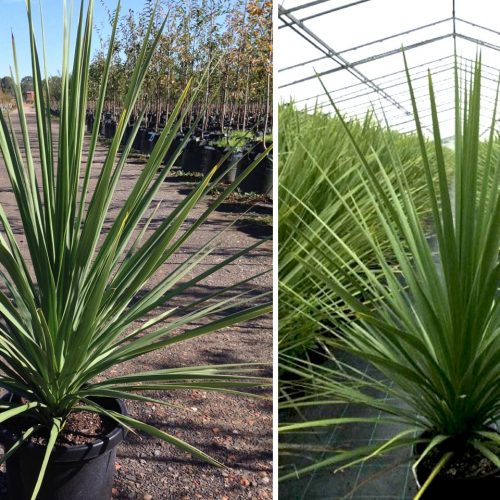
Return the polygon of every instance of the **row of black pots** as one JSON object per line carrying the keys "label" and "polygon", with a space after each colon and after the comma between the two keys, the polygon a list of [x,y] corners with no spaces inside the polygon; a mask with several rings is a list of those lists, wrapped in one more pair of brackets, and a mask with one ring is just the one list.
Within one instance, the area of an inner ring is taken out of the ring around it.
{"label": "row of black pots", "polygon": [[[237,128],[237,122],[226,117],[222,122],[219,115],[214,116],[209,116],[207,123],[205,123],[203,128],[197,127],[195,131],[195,135],[201,135],[207,132],[213,134],[217,134],[221,135],[221,129],[233,129]],[[157,115],[153,113],[149,113],[143,120],[141,126],[149,130],[155,129],[157,126],[161,129],[166,125],[168,118],[166,112],[162,112],[157,122]],[[109,112],[103,112],[100,122],[101,134],[107,137],[104,129],[106,122],[113,123],[116,129],[116,116]],[[91,133],[93,125],[96,119],[94,113],[88,110],[86,114],[87,133]],[[253,117],[249,117],[246,123],[247,128],[262,131],[263,123],[260,123],[261,127],[257,127],[257,122]],[[54,116],[59,116],[59,110],[50,110]],[[137,120],[137,116],[133,115],[130,120],[132,124]],[[268,129],[272,131],[272,121],[268,125]],[[186,125],[185,132],[191,127]]]}
{"label": "row of black pots", "polygon": [[[190,173],[201,173],[205,174],[218,163],[227,152],[227,150],[208,145],[204,145],[194,139],[190,139],[187,143],[182,155],[179,167],[185,172]],[[272,155],[267,155],[257,166],[241,183],[239,187],[244,192],[254,192],[260,194],[271,194],[272,190],[273,168],[273,162]],[[230,183],[234,181],[237,176],[249,167],[259,153],[257,149],[249,152],[234,150],[226,159],[221,166],[221,171],[227,171],[224,178],[225,181]]]}
{"label": "row of black pots", "polygon": [[[87,445],[64,446],[56,446],[51,455],[37,500],[107,500],[111,498],[117,448],[127,433],[121,425],[117,424],[104,438]],[[11,500],[30,500],[35,487],[46,450],[45,446],[27,441],[12,455],[6,461],[8,495]],[[95,402],[107,409],[126,415],[126,409],[122,401],[109,398],[94,398]],[[0,429],[0,443],[6,451],[19,439],[4,423]],[[26,418],[18,417],[26,422],[28,427],[33,424]],[[1,399],[12,398],[10,394]]]}
{"label": "row of black pots", "polygon": [[[211,132],[204,134],[201,138],[193,137],[187,141],[183,151],[176,160],[174,165],[180,167],[185,173],[207,173],[212,167],[216,165],[225,153],[224,149],[208,145],[207,142],[218,138],[221,132]],[[268,155],[242,182],[239,188],[244,192],[254,192],[260,194],[270,194],[272,190],[272,156]],[[227,182],[233,182],[237,175],[245,170],[255,158],[259,154],[265,150],[261,141],[249,144],[251,151],[247,153],[240,151],[235,151],[229,156],[221,167],[221,171],[228,170],[224,179]],[[137,132],[132,145],[133,149],[144,154],[151,154],[160,134],[141,127]],[[116,132],[116,122],[106,116],[101,125],[101,136],[111,139]],[[175,153],[183,139],[183,135],[178,133],[165,156],[164,163],[168,161]],[[128,124],[123,135],[122,144],[126,144],[133,130],[134,125]],[[88,124],[90,131],[94,123],[89,118]]]}

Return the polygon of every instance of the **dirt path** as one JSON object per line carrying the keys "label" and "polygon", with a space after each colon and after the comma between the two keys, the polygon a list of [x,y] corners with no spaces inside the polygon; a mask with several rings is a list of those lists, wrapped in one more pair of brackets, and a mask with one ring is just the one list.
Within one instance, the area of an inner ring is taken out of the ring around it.
{"label": "dirt path", "polygon": [[[228,470],[221,470],[198,461],[171,446],[145,436],[129,436],[119,449],[117,471],[113,492],[113,498],[166,499],[264,499],[272,497],[272,407],[271,402],[201,391],[155,394],[172,405],[163,407],[131,403],[127,405],[129,414],[187,441],[228,465]],[[258,362],[272,363],[272,324],[271,317],[264,317],[176,347],[147,355],[138,360],[121,365],[112,370],[114,375],[167,367],[215,363]],[[179,303],[209,293],[269,268],[272,262],[272,244],[267,242],[255,251],[203,282],[187,296],[178,298]],[[161,270],[155,278],[158,280],[237,216],[234,213],[220,211],[216,213]],[[231,228],[224,235],[223,244],[195,273],[255,241],[251,224],[246,223],[243,230]],[[172,177],[164,183],[158,194],[157,201],[164,200],[152,224],[152,228],[157,226],[185,195],[191,186]],[[20,221],[3,163],[0,158],[0,202],[6,211],[23,250],[27,254]],[[126,198],[144,163],[138,159],[131,159],[127,164],[108,215],[108,221],[112,220]],[[250,286],[257,294],[272,288],[272,276],[268,274],[254,281]],[[91,188],[95,185],[96,173],[106,154],[106,145],[98,145]],[[192,221],[208,206],[205,199],[190,215]],[[36,143],[33,112],[29,115],[31,143]],[[5,476],[0,473],[0,498],[5,498]]]}

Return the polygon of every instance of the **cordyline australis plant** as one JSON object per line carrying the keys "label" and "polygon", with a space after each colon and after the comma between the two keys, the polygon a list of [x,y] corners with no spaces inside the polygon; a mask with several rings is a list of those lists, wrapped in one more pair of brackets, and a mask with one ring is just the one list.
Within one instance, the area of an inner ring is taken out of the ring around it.
{"label": "cordyline australis plant", "polygon": [[[500,273],[499,255],[500,237],[500,165],[492,160],[494,117],[485,155],[481,153],[480,118],[481,63],[479,57],[474,66],[470,83],[461,86],[457,69],[455,99],[456,111],[455,154],[453,179],[447,175],[431,76],[429,86],[438,184],[434,184],[432,163],[425,145],[408,69],[407,73],[426,178],[426,188],[432,211],[431,223],[436,238],[429,238],[417,212],[404,170],[400,169],[396,183],[391,182],[382,163],[375,172],[368,168],[365,156],[353,141],[359,157],[359,181],[365,188],[396,259],[395,265],[388,265],[378,239],[372,235],[365,212],[351,196],[339,194],[351,216],[350,223],[366,238],[377,257],[377,268],[370,267],[335,233],[331,234],[357,264],[348,267],[342,252],[334,252],[321,259],[303,260],[303,265],[354,310],[357,316],[338,321],[333,329],[337,336],[331,341],[334,363],[318,367],[290,358],[284,367],[304,377],[304,385],[310,393],[283,405],[301,410],[311,405],[356,403],[381,411],[381,417],[354,416],[281,424],[281,434],[326,426],[386,423],[396,426],[394,435],[382,443],[339,450],[297,471],[301,475],[324,466],[336,466],[341,469],[396,449],[420,443],[423,450],[416,464],[431,453],[438,456],[432,472],[416,497],[421,496],[432,479],[465,448],[474,449],[500,468],[500,437],[494,427],[500,418],[500,296],[498,292]],[[382,375],[378,377],[355,366],[342,351],[376,367]],[[352,289],[361,291],[373,300],[362,303]],[[398,151],[392,147],[392,164],[399,165]],[[281,480],[297,476],[293,472],[282,475]],[[346,133],[352,138],[347,124]]]}
{"label": "cordyline australis plant", "polygon": [[[33,269],[31,273],[18,245],[7,216],[0,205],[0,262],[5,290],[0,291],[0,366],[3,370],[0,385],[25,399],[25,403],[1,403],[0,423],[20,414],[29,414],[40,424],[28,429],[17,444],[3,456],[4,461],[25,440],[40,427],[48,429],[47,449],[33,497],[37,496],[52,449],[69,413],[79,403],[78,409],[105,414],[128,428],[144,431],[179,447],[214,464],[219,462],[180,440],[133,418],[105,410],[91,398],[105,396],[144,401],[156,401],[140,393],[147,390],[203,389],[248,394],[248,388],[267,384],[267,379],[251,375],[257,367],[248,365],[228,365],[165,369],[116,377],[93,384],[93,378],[109,368],[155,350],[205,335],[238,322],[252,319],[271,310],[266,293],[253,299],[242,292],[230,300],[223,294],[239,284],[161,312],[156,310],[260,244],[234,253],[219,263],[205,266],[203,272],[192,272],[215,248],[217,239],[211,239],[137,299],[137,294],[158,270],[196,231],[223,200],[257,164],[258,159],[193,222],[188,220],[191,210],[216,180],[216,166],[199,184],[152,232],[145,233],[152,216],[139,228],[175,158],[157,174],[158,169],[196,95],[196,89],[186,106],[189,85],[175,108],[154,149],[108,231],[103,233],[105,218],[141,119],[121,151],[120,144],[162,29],[154,30],[153,13],[124,102],[123,112],[92,193],[88,189],[99,128],[97,119],[89,143],[87,161],[82,163],[92,29],[93,1],[81,2],[72,67],[69,58],[70,42],[65,15],[64,48],[58,148],[52,135],[47,80],[42,79],[33,26],[31,2],[27,0],[29,22],[36,111],[37,148],[40,154],[39,169],[35,166],[19,83],[15,47],[13,42],[17,108],[22,134],[22,153],[8,115],[0,115],[0,149],[16,200]],[[100,116],[103,108],[119,13],[118,4],[95,116]],[[149,313],[151,318],[139,327],[132,328],[134,321]]]}
{"label": "cordyline australis plant", "polygon": [[[302,266],[299,257],[315,255],[319,258],[333,247],[347,261],[353,250],[367,267],[376,259],[370,245],[357,228],[349,223],[350,215],[342,198],[337,193],[347,194],[355,200],[388,259],[392,258],[389,240],[384,236],[384,231],[372,206],[370,197],[358,179],[359,159],[351,139],[363,153],[370,169],[377,171],[379,162],[383,164],[388,177],[395,183],[398,170],[404,170],[419,217],[424,220],[431,209],[425,189],[425,178],[418,138],[414,135],[404,135],[376,122],[373,112],[368,112],[363,121],[349,120],[348,125],[351,138],[345,133],[345,125],[339,118],[322,113],[318,108],[311,114],[299,110],[292,103],[279,107],[279,287],[280,291],[279,312],[279,352],[299,357],[321,340],[325,327],[322,322],[331,323],[331,316],[338,313],[349,314],[349,305],[338,300],[338,295],[322,285],[315,276]],[[397,166],[391,162],[389,145],[396,147],[401,161]],[[333,231],[349,248],[349,252],[343,250],[335,238],[329,236]],[[448,165],[451,151],[447,150],[446,159]],[[427,148],[432,148],[432,142],[426,141]],[[319,304],[314,298],[319,295]]]}

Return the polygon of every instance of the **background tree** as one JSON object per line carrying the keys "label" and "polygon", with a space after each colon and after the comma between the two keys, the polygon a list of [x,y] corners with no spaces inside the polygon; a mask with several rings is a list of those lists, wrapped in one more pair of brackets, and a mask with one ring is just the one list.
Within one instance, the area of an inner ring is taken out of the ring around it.
{"label": "background tree", "polygon": [[33,91],[34,88],[33,83],[33,77],[31,76],[26,76],[21,79],[20,85],[21,83],[21,89],[23,94],[27,93],[25,92]]}
{"label": "background tree", "polygon": [[[245,130],[258,124],[261,131],[267,129],[271,112],[272,71],[271,67],[272,51],[272,2],[258,2],[246,0],[164,0],[162,11],[158,13],[155,22],[158,29],[166,15],[166,24],[146,77],[141,96],[136,105],[137,109],[146,109],[146,113],[157,119],[152,125],[158,127],[162,113],[169,113],[190,78],[199,79],[206,70],[211,70],[206,81],[206,88],[192,108],[194,114],[199,114],[204,109],[202,125],[205,130],[209,123],[218,123],[222,131],[226,126]],[[118,42],[113,60],[108,90],[106,108],[116,113],[126,92],[126,87],[139,54],[139,49],[151,11],[151,0],[146,0],[141,10],[130,9],[121,16],[118,31]],[[100,33],[101,45],[94,55],[90,70],[89,92],[92,102],[97,94],[107,43],[106,37]],[[191,122],[191,115],[186,119]]]}
{"label": "background tree", "polygon": [[58,75],[48,77],[49,93],[49,99],[52,107],[58,108],[61,99],[62,87],[62,78]]}
{"label": "background tree", "polygon": [[11,76],[4,76],[4,77],[0,79],[0,87],[3,93],[7,96],[15,97],[14,96],[14,82]]}

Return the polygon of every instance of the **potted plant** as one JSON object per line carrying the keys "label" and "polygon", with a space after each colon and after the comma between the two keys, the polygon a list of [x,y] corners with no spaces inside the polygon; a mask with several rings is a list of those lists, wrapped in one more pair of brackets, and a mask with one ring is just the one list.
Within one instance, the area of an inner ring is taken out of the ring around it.
{"label": "potted plant", "polygon": [[[116,449],[126,430],[146,432],[217,466],[221,464],[193,446],[127,414],[121,399],[161,403],[147,392],[194,388],[244,394],[269,382],[256,374],[257,367],[243,364],[172,368],[119,376],[98,377],[108,369],[158,349],[190,340],[270,311],[270,303],[265,293],[250,298],[246,293],[227,300],[221,291],[175,307],[161,307],[246,253],[253,247],[229,255],[217,264],[209,264],[197,272],[197,266],[212,252],[216,240],[211,240],[153,285],[147,285],[160,267],[188,240],[244,178],[242,174],[195,220],[189,218],[192,209],[217,181],[217,165],[154,230],[148,231],[153,200],[181,150],[181,144],[162,170],[158,171],[203,83],[194,88],[192,82],[183,92],[125,202],[112,222],[106,219],[115,190],[143,117],[139,116],[122,150],[120,146],[163,27],[154,29],[157,8],[153,10],[110,146],[93,190],[89,187],[99,130],[99,120],[95,119],[87,147],[85,135],[89,66],[91,52],[93,0],[81,2],[72,62],[69,56],[72,44],[65,28],[58,143],[54,140],[50,116],[48,78],[42,79],[33,25],[31,0],[27,4],[35,100],[37,140],[29,131],[19,83],[16,50],[13,42],[17,118],[0,114],[0,150],[16,201],[27,250],[22,252],[8,215],[0,206],[0,259],[2,286],[0,293],[0,386],[10,391],[0,402],[1,441],[6,450],[1,462],[6,461],[11,498],[83,498],[110,499]],[[119,15],[118,3],[94,116],[102,116]],[[82,442],[69,439],[81,431],[82,424],[95,430],[94,437]],[[15,118],[19,121],[22,145],[17,140]],[[147,315],[149,320],[137,326],[136,320]],[[39,155],[39,164],[34,163],[34,151]],[[88,155],[82,163],[84,144]],[[227,290],[237,290],[237,282]]]}
{"label": "potted plant", "polygon": [[[325,252],[322,258],[302,258],[303,267],[355,315],[344,313],[335,319],[328,347],[332,353],[333,363],[319,367],[291,358],[282,367],[302,376],[306,395],[282,406],[305,411],[305,406],[353,403],[353,411],[343,415],[341,409],[328,419],[281,423],[281,434],[319,427],[370,424],[386,424],[390,435],[379,442],[357,447],[344,447],[338,442],[334,452],[281,477],[285,480],[329,465],[341,470],[398,449],[413,447],[416,453],[413,466],[420,488],[415,498],[497,498],[500,473],[500,436],[497,425],[500,420],[500,296],[499,292],[500,202],[500,170],[495,129],[496,106],[488,140],[482,143],[480,126],[481,63],[479,58],[471,69],[472,77],[462,87],[457,68],[455,97],[456,109],[454,162],[448,175],[431,77],[429,83],[434,153],[430,154],[420,120],[408,70],[409,87],[426,180],[426,192],[431,205],[430,220],[422,220],[418,213],[405,172],[401,169],[395,183],[389,181],[384,163],[369,167],[367,156],[358,146],[342,116],[337,112],[358,155],[357,176],[371,202],[371,210],[361,206],[347,193],[336,193],[350,215],[349,223],[368,244],[376,256],[376,266],[367,266],[360,255],[336,234],[331,233],[355,264],[346,266],[340,251]],[[384,236],[375,236],[368,219],[375,213]],[[400,165],[399,152],[389,140],[392,165]],[[385,240],[390,241],[391,263],[380,247]],[[354,414],[366,406],[377,411]],[[317,303],[333,307],[318,295]]]}
{"label": "potted plant", "polygon": [[225,137],[221,137],[216,140],[212,141],[212,146],[216,147],[223,153],[230,153],[221,167],[228,170],[224,178],[224,182],[233,183],[237,175],[237,174],[244,170],[246,165],[249,161],[248,152],[244,151],[245,146],[248,144],[252,137],[252,134],[248,131],[232,131]]}

